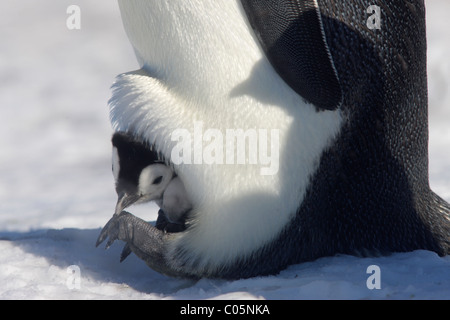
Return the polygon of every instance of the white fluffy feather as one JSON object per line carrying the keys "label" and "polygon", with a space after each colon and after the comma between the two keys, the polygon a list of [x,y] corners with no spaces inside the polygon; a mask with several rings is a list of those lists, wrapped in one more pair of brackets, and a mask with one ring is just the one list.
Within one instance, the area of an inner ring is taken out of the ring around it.
{"label": "white fluffy feather", "polygon": [[170,222],[176,223],[180,221],[185,213],[189,211],[193,207],[189,200],[183,183],[179,177],[174,177],[170,182],[164,192],[162,201],[160,206],[163,211]]}
{"label": "white fluffy feather", "polygon": [[314,106],[307,103],[282,81],[263,54],[252,34],[238,0],[175,0],[167,1],[128,0],[119,2],[125,28],[143,69],[118,76],[111,101],[111,117],[114,130],[129,130],[153,143],[168,159],[176,142],[171,140],[172,131],[181,128],[193,130],[194,121],[201,121],[205,127],[217,129],[225,133],[226,129],[279,129],[280,166],[277,175],[260,175],[260,166],[215,164],[209,165],[181,164],[174,167],[182,180],[193,205],[192,227],[186,232],[174,234],[168,253],[180,250],[205,268],[223,266],[237,256],[243,257],[274,239],[292,218],[302,201],[311,176],[315,171],[322,153],[339,131],[342,121],[340,111],[316,112]]}

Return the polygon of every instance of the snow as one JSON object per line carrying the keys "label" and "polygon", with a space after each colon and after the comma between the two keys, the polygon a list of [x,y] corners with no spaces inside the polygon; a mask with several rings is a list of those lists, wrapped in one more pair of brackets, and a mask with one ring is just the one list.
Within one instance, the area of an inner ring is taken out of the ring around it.
{"label": "snow", "polygon": [[[4,122],[0,128],[0,299],[450,299],[450,257],[438,257],[434,252],[422,251],[395,254],[385,257],[363,258],[340,256],[323,258],[316,261],[291,266],[278,275],[233,281],[203,279],[197,282],[170,278],[154,272],[133,254],[124,263],[118,263],[122,245],[117,243],[107,251],[93,246],[100,229],[112,215],[116,199],[111,168],[110,129],[107,104],[110,94],[110,86],[116,74],[138,68],[135,57],[122,28],[117,3],[109,0],[87,1],[20,0],[0,2],[0,40],[0,117]],[[450,90],[450,21],[446,16],[450,10],[450,3],[446,0],[427,0],[428,21],[430,118],[430,181],[432,188],[446,200],[450,201]],[[81,30],[69,30],[66,25],[67,9],[73,3],[81,8]],[[133,213],[150,221],[156,219],[156,205],[133,207]],[[373,275],[366,270],[371,264],[379,267],[381,289],[368,289],[367,282]]]}

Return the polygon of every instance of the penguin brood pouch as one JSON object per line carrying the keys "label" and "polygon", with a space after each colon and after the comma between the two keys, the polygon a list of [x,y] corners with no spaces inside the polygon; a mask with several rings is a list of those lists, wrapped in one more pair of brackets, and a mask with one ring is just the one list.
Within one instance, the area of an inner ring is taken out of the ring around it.
{"label": "penguin brood pouch", "polygon": [[[430,190],[428,176],[428,140],[425,1],[369,0],[277,0],[218,0],[166,1],[119,1],[124,27],[141,66],[139,70],[117,76],[110,102],[110,114],[115,137],[122,137],[123,145],[115,145],[114,172],[119,199],[115,214],[103,229],[97,242],[123,240],[126,244],[122,258],[133,252],[153,269],[170,276],[199,278],[203,277],[235,279],[276,273],[290,265],[340,253],[365,256],[425,249],[446,256],[450,251],[450,206]],[[157,201],[162,208],[156,227],[123,210],[134,202]]]}

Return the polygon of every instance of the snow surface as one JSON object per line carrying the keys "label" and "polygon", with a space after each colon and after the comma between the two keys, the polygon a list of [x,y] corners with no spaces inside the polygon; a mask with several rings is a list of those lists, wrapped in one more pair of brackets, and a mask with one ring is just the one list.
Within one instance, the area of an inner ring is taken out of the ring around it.
{"label": "snow surface", "polygon": [[[93,246],[99,231],[112,215],[116,199],[111,171],[110,129],[107,104],[110,94],[110,87],[116,74],[138,68],[135,57],[122,28],[117,2],[108,0],[58,0],[0,1],[0,71],[0,120],[5,121],[0,128],[0,299],[450,299],[450,257],[440,257],[429,251],[419,251],[376,258],[358,258],[350,256],[337,256],[291,266],[276,276],[260,277],[240,281],[202,280],[197,282],[168,278],[153,271],[133,255],[120,265],[118,257],[123,246],[118,242],[108,251]],[[427,0],[429,46],[430,144],[430,181],[432,188],[446,200],[450,200],[450,60],[450,2],[446,0]],[[81,30],[70,30],[66,27],[67,9],[72,3],[81,7]],[[379,265],[381,289],[369,290],[366,285],[369,265]],[[147,220],[156,220],[156,206],[133,207],[133,213]]]}

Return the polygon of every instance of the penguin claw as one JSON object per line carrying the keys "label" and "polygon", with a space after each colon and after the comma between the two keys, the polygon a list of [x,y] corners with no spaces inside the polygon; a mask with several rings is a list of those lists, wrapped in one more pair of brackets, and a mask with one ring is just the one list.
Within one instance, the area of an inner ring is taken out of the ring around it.
{"label": "penguin claw", "polygon": [[167,231],[156,228],[151,224],[123,210],[120,214],[114,215],[106,224],[100,233],[96,243],[97,246],[107,239],[106,250],[110,247],[115,240],[120,240],[126,243],[120,256],[120,262],[124,261],[132,252],[138,257],[146,262],[148,266],[164,274],[174,276],[178,276],[195,277],[195,276],[173,267],[173,262],[169,263],[166,259],[167,242],[172,236]]}
{"label": "penguin claw", "polygon": [[120,220],[122,220],[126,215],[130,215],[130,214],[124,211],[119,214],[114,214],[113,216],[106,224],[103,228],[96,242],[96,247],[97,247],[102,243],[108,238],[109,238],[106,244],[105,249],[105,250],[109,249],[114,242],[115,240],[119,239],[120,227]]}
{"label": "penguin claw", "polygon": [[116,239],[110,238],[106,244],[105,249],[106,250],[108,250],[112,245]]}
{"label": "penguin claw", "polygon": [[126,243],[121,253],[120,258],[120,262],[122,262],[130,255],[132,251],[129,244],[127,243]]}
{"label": "penguin claw", "polygon": [[120,258],[120,262],[123,262],[133,251],[130,244],[134,241],[134,228],[140,225],[142,226],[149,225],[146,222],[137,218],[131,214],[123,210],[120,214],[114,214],[112,218],[108,221],[101,231],[96,242],[96,247],[97,247],[106,240],[105,250],[109,249],[116,240],[121,240],[125,242],[125,245],[121,253]]}
{"label": "penguin claw", "polygon": [[[102,243],[105,241],[109,234],[108,235],[110,227],[110,226],[114,217],[114,215],[106,224],[101,231],[97,239],[96,243],[96,247],[97,247]],[[107,247],[104,249],[108,249],[109,248],[108,244]]]}

